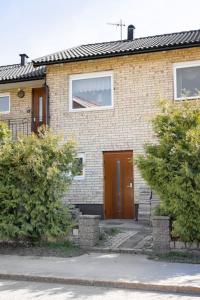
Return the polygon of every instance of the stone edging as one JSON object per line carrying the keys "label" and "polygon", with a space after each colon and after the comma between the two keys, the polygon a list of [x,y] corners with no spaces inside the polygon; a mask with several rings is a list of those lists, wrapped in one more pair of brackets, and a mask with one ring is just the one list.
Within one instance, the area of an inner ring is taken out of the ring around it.
{"label": "stone edging", "polygon": [[180,241],[171,240],[170,231],[170,218],[165,216],[153,216],[152,220],[153,230],[153,247],[155,252],[162,253],[170,251],[179,250],[188,251],[193,250],[200,251],[200,243],[196,242],[191,243],[187,243]]}
{"label": "stone edging", "polygon": [[7,280],[26,281],[33,282],[54,283],[58,284],[79,285],[102,287],[118,288],[125,289],[138,289],[148,291],[154,291],[176,293],[191,293],[196,295],[200,295],[200,287],[196,286],[180,286],[170,285],[158,284],[144,283],[136,282],[118,281],[114,281],[86,279],[57,277],[43,276],[30,275],[12,274],[4,274],[0,273],[0,279]]}

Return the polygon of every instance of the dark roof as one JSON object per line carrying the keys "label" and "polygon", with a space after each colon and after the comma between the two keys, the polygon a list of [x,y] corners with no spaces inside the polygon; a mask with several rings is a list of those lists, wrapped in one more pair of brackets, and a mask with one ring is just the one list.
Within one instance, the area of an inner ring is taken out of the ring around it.
{"label": "dark roof", "polygon": [[198,46],[200,46],[200,30],[193,30],[191,31],[186,31],[174,33],[137,38],[131,41],[127,40],[98,43],[92,44],[82,45],[52,54],[33,60],[33,63],[35,66],[51,64],[67,62],[84,60],[107,57],[112,57],[120,55],[136,54],[150,52],[183,48]]}
{"label": "dark roof", "polygon": [[18,82],[32,80],[43,79],[45,76],[45,67],[43,66],[35,68],[31,62],[23,66],[22,66],[19,64],[8,65],[4,66],[0,66],[0,84],[5,83]]}

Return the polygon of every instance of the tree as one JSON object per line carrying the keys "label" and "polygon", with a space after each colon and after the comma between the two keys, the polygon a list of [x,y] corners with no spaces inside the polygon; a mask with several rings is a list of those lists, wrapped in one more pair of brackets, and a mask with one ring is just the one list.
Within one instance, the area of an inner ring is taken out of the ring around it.
{"label": "tree", "polygon": [[172,234],[179,237],[184,241],[189,242],[196,241],[200,241],[200,107],[198,102],[191,102],[187,101],[180,104],[162,104],[162,111],[157,115],[153,121],[153,126],[157,139],[157,143],[145,145],[145,155],[138,156],[136,163],[143,177],[153,190],[159,195],[161,203],[161,210],[171,216],[173,221],[172,228]]}
{"label": "tree", "polygon": [[10,133],[3,123],[0,126],[0,237],[18,240],[26,239],[33,241],[46,237],[52,237],[66,235],[72,223],[68,208],[63,205],[61,200],[77,170],[76,163],[75,143],[71,142],[60,145],[60,138],[52,134],[49,130],[41,129],[38,136],[34,134],[27,137],[23,136],[14,141],[9,137]]}

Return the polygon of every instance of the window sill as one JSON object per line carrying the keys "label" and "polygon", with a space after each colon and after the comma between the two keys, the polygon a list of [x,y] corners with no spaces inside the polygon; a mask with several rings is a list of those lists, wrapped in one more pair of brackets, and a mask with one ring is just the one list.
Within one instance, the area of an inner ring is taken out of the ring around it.
{"label": "window sill", "polygon": [[193,97],[186,97],[178,98],[174,98],[174,101],[182,101],[195,100],[200,100],[200,96],[195,96]]}
{"label": "window sill", "polygon": [[94,109],[87,108],[85,109],[80,108],[82,109],[69,109],[69,112],[75,113],[80,112],[87,112],[100,111],[113,110],[114,108],[113,106],[110,106],[106,107],[102,107]]}

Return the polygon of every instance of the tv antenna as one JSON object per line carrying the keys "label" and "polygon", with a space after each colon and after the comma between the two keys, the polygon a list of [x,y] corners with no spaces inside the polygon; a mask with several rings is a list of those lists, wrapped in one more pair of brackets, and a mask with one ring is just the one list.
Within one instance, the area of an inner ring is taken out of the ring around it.
{"label": "tv antenna", "polygon": [[113,26],[120,27],[120,39],[122,40],[123,31],[123,27],[126,26],[123,22],[121,18],[120,21],[117,23],[107,23],[107,25],[112,25]]}

